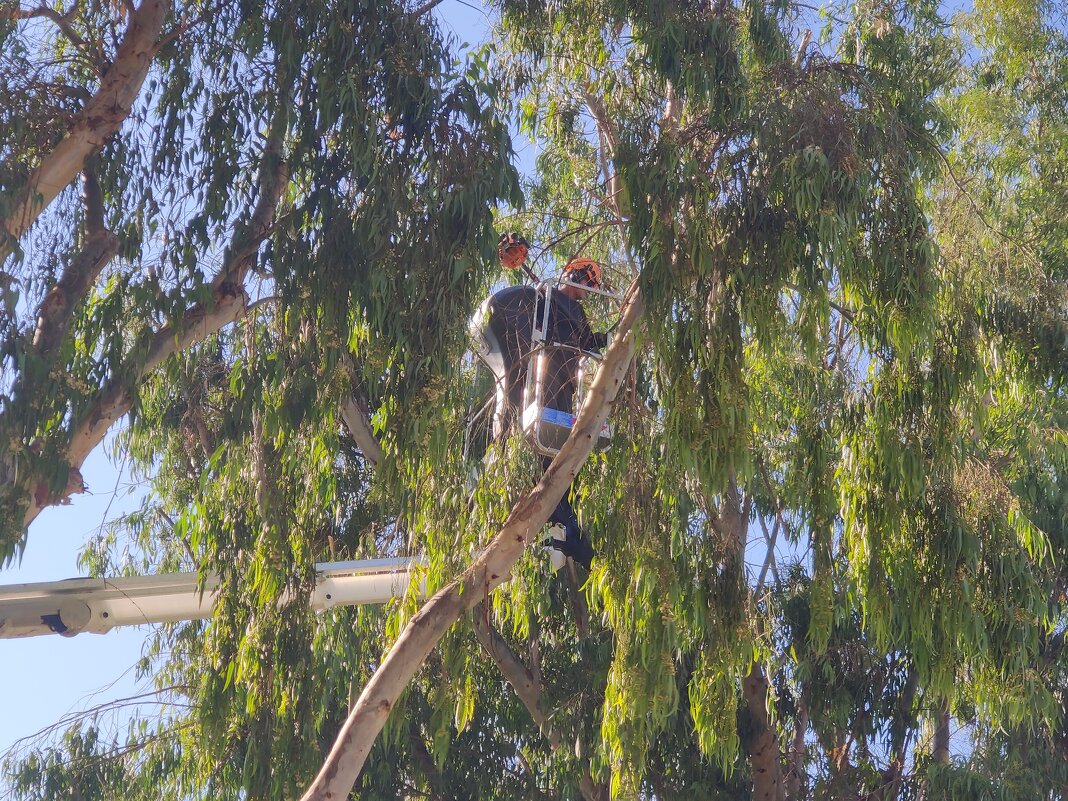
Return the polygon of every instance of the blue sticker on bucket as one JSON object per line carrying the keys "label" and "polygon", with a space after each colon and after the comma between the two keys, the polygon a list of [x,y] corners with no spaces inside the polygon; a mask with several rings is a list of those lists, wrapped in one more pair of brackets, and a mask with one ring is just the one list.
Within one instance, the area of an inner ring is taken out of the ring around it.
{"label": "blue sticker on bucket", "polygon": [[573,427],[575,419],[574,415],[558,410],[550,408],[544,408],[542,415],[542,420],[546,422],[565,427]]}

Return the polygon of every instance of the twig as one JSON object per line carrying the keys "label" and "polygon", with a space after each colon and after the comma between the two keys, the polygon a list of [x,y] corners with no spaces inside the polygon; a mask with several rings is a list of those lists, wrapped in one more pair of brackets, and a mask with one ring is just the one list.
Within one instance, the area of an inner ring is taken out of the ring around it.
{"label": "twig", "polygon": [[444,1],[442,0],[429,0],[422,5],[408,13],[408,16],[417,18],[428,12]]}

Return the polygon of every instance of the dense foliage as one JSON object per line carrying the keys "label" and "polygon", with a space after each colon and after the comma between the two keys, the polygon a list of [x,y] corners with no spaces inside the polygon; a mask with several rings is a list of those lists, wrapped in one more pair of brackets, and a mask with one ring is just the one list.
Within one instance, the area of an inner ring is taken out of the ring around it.
{"label": "dense foliage", "polygon": [[[135,544],[135,572],[190,570],[221,575],[225,589],[212,621],[160,627],[141,668],[156,681],[164,712],[133,721],[127,741],[107,743],[90,721],[6,764],[13,798],[54,798],[75,786],[88,798],[293,798],[309,784],[355,698],[420,602],[307,613],[315,561],[417,553],[430,590],[446,585],[491,539],[540,469],[520,440],[472,445],[468,422],[486,399],[486,380],[465,352],[467,318],[500,276],[492,250],[498,230],[524,230],[544,276],[578,252],[603,260],[615,289],[633,285],[644,301],[637,352],[614,410],[615,444],[588,461],[576,485],[577,507],[599,553],[589,580],[529,549],[505,586],[447,633],[394,709],[352,793],[355,798],[461,798],[1062,799],[1068,794],[1065,629],[1068,422],[1065,392],[1068,255],[1068,42],[1055,3],[984,0],[950,19],[935,0],[842,3],[815,15],[801,2],[500,1],[492,43],[456,59],[429,10],[396,2],[165,3],[154,59],[130,113],[84,162],[82,196],[69,187],[22,231],[12,210],[33,196],[33,173],[120,64],[140,10],[79,2],[70,13],[0,12],[4,48],[0,212],[4,219],[0,546],[13,559],[38,508],[78,492],[80,460],[125,413],[120,445],[154,487],[143,508],[85,551],[91,571],[112,573],[116,550]],[[521,184],[511,139],[535,141],[537,157]],[[590,309],[608,328],[614,307]]]}

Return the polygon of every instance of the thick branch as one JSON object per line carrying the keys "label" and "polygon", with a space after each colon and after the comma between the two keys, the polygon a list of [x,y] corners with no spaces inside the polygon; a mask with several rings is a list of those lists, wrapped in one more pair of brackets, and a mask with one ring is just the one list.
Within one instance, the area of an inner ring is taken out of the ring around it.
{"label": "thick branch", "polygon": [[368,405],[360,390],[354,389],[344,403],[342,409],[342,418],[351,437],[355,441],[365,460],[372,465],[376,465],[382,461],[383,453],[381,446],[374,434],[370,424]]}
{"label": "thick branch", "polygon": [[603,100],[600,96],[587,93],[584,99],[597,128],[600,147],[599,151],[600,165],[607,192],[607,202],[612,213],[619,220],[623,219],[619,200],[621,185],[618,173],[609,167],[614,161],[618,146],[618,142],[614,126],[609,116]]}
{"label": "thick branch", "polygon": [[209,310],[198,306],[186,314],[179,330],[168,327],[156,333],[149,348],[149,355],[132,381],[119,379],[113,382],[101,392],[96,403],[75,427],[67,453],[67,461],[70,466],[72,479],[59,494],[51,494],[40,485],[35,488],[23,518],[24,527],[30,525],[45,507],[59,503],[79,489],[73,478],[75,474],[80,479],[80,468],[89,454],[100,443],[111,426],[130,410],[134,397],[128,385],[139,381],[166,358],[203,340],[243,314],[248,299],[243,289],[225,294],[216,293],[216,304]]}
{"label": "thick branch", "polygon": [[118,240],[114,234],[106,231],[88,237],[79,253],[74,257],[55,286],[47,294],[38,309],[33,345],[37,352],[43,356],[49,355],[61,344],[68,329],[72,311],[79,300],[83,298],[107,264],[114,258],[118,251]]}
{"label": "thick branch", "polygon": [[38,308],[36,328],[33,340],[34,348],[40,356],[48,356],[62,343],[69,325],[71,314],[77,303],[82,300],[107,264],[114,258],[118,251],[118,238],[103,228],[102,198],[98,182],[92,171],[86,171],[83,177],[86,215],[87,238],[81,249],[64,271],[58,282],[48,293]]}
{"label": "thick branch", "polygon": [[443,635],[465,611],[487,597],[506,577],[529,543],[536,541],[538,533],[589,455],[630,364],[634,346],[634,326],[643,311],[643,304],[635,285],[624,308],[617,338],[610,345],[568,439],[534,488],[519,499],[499,533],[461,576],[442,589],[411,619],[367,685],[342,728],[316,779],[302,798],[306,801],[347,798],[389,713],[399,697]]}
{"label": "thick branch", "polygon": [[[487,618],[487,609],[480,603],[474,610],[473,621],[476,635],[490,657],[501,671],[507,682],[511,685],[543,735],[555,752],[566,751],[567,747],[558,731],[554,729],[541,708],[541,688],[533,674],[523,663],[519,657]],[[579,789],[585,801],[600,801],[605,797],[604,788],[594,783],[588,763],[584,763],[579,781]]]}
{"label": "thick branch", "polygon": [[943,704],[938,710],[936,719],[934,736],[933,761],[944,766],[950,764],[950,716],[947,705]]}
{"label": "thick branch", "polygon": [[804,785],[805,771],[804,759],[805,751],[805,736],[807,732],[809,719],[808,706],[803,697],[798,699],[798,708],[793,738],[790,746],[788,768],[786,780],[786,789],[788,801],[802,801],[805,789]]}
{"label": "thick branch", "polygon": [[21,237],[43,211],[82,171],[86,158],[99,151],[118,130],[129,115],[156,53],[156,43],[165,20],[171,9],[171,0],[144,0],[139,8],[130,15],[125,35],[117,50],[114,61],[103,77],[99,89],[72,120],[65,136],[32,172],[26,187],[13,202],[7,216],[0,219],[0,230],[8,235],[7,241],[0,244],[0,263],[8,256],[12,243]]}
{"label": "thick branch", "polygon": [[753,727],[749,749],[753,778],[753,801],[785,801],[785,787],[776,732],[769,711],[770,684],[761,665],[753,661],[749,673],[742,681],[743,694]]}

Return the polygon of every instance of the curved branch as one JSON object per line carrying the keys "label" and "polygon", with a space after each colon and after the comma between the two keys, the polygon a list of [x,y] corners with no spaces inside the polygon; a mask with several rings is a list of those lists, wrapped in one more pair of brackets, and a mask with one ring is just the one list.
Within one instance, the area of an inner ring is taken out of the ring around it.
{"label": "curved branch", "polygon": [[209,310],[198,306],[187,313],[180,328],[166,327],[154,335],[148,349],[148,354],[133,379],[119,379],[113,382],[100,393],[96,402],[75,426],[66,455],[71,477],[66,486],[58,493],[49,492],[47,485],[39,484],[33,490],[23,517],[23,526],[27,528],[45,507],[61,503],[70,495],[84,490],[81,480],[80,467],[88,456],[100,443],[109,429],[132,408],[133,396],[130,386],[144,377],[168,357],[203,340],[240,316],[245,310],[248,299],[243,289],[216,294],[216,304]]}
{"label": "curved branch", "polygon": [[6,242],[0,243],[0,263],[10,254],[12,243],[19,239],[43,211],[82,171],[86,158],[98,152],[117,131],[128,117],[157,51],[156,45],[164,22],[171,9],[171,0],[144,0],[139,8],[130,15],[125,35],[117,50],[114,61],[106,72],[96,93],[74,117],[64,137],[33,171],[26,186],[14,200],[6,217],[0,219],[0,231],[7,234]]}
{"label": "curved branch", "polygon": [[529,543],[536,541],[536,536],[588,457],[629,366],[634,349],[634,327],[643,310],[643,303],[635,284],[629,294],[619,327],[620,334],[610,345],[568,439],[537,484],[518,500],[500,531],[463,574],[438,592],[412,617],[364,689],[342,727],[317,777],[304,795],[302,801],[324,801],[348,797],[378,735],[397,700],[441,638],[462,615],[503,583]]}

